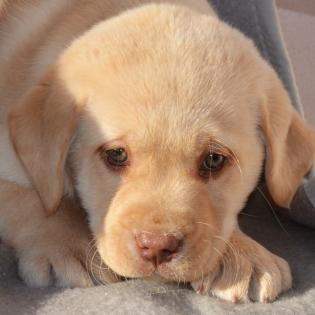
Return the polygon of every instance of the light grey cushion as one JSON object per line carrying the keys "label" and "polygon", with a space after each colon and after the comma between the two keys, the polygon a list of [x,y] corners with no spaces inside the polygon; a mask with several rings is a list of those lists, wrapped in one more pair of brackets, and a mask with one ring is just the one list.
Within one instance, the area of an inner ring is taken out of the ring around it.
{"label": "light grey cushion", "polygon": [[[0,244],[0,314],[18,315],[27,314],[77,314],[147,314],[185,314],[189,315],[198,314],[315,314],[315,231],[298,225],[283,218],[277,219],[272,210],[260,194],[256,190],[250,198],[245,213],[240,215],[243,230],[260,242],[273,252],[287,259],[291,265],[294,277],[294,288],[275,302],[271,304],[252,303],[239,305],[224,302],[212,297],[196,295],[189,287],[183,286],[150,283],[139,280],[86,289],[59,289],[55,288],[41,289],[29,289],[18,279],[13,254],[5,246]],[[286,86],[296,107],[301,111],[293,79],[277,27],[273,4],[272,0],[212,0],[222,17],[231,24],[240,29],[255,40],[262,53],[277,70]]]}
{"label": "light grey cushion", "polygon": [[305,228],[280,217],[282,227],[280,226],[271,209],[265,206],[264,198],[258,194],[250,197],[247,213],[240,215],[243,230],[260,242],[273,252],[287,259],[291,265],[294,277],[294,288],[272,304],[253,303],[236,305],[211,297],[198,295],[189,288],[184,286],[159,284],[137,280],[87,289],[58,289],[54,288],[42,289],[29,289],[18,280],[12,254],[6,247],[0,245],[0,314],[20,315],[25,314],[42,314],[51,315],[73,314],[77,315],[86,314],[144,314],[167,314],[171,315],[180,314],[186,315],[201,314],[207,315],[218,314],[305,314],[314,315],[315,311],[315,230]]}
{"label": "light grey cushion", "polygon": [[304,184],[300,186],[291,204],[290,209],[288,214],[290,218],[296,221],[309,227],[315,228],[315,178],[313,174],[311,178],[305,180]]}
{"label": "light grey cushion", "polygon": [[261,1],[257,0],[210,0],[209,2],[213,5],[221,18],[232,26],[240,30],[249,37],[253,39],[256,45],[265,59],[272,65],[279,75],[289,93],[293,104],[298,111],[303,115],[303,109],[300,103],[295,81],[280,30],[278,19],[275,9],[274,0],[265,0]]}

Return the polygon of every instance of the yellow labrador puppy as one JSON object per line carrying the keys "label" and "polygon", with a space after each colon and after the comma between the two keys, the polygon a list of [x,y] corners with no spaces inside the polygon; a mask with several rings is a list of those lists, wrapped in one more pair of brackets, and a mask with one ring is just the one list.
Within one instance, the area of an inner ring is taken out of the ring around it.
{"label": "yellow labrador puppy", "polygon": [[[158,277],[169,280],[190,282],[197,292],[209,293],[234,302],[252,300],[270,302],[291,286],[291,276],[288,264],[242,233],[238,227],[237,216],[256,185],[266,158],[265,175],[269,190],[276,203],[284,207],[288,206],[302,178],[314,162],[314,133],[292,108],[289,98],[274,70],[263,60],[250,40],[218,19],[205,0],[168,1],[60,0],[49,1],[39,0],[1,0],[0,8],[0,237],[16,249],[20,274],[29,286],[46,286],[54,283],[63,286],[89,286],[93,284],[85,265],[88,242],[92,237],[102,260],[116,274],[126,277]],[[89,233],[84,213],[86,212],[93,237]],[[108,271],[103,277],[109,281],[112,276]]]}

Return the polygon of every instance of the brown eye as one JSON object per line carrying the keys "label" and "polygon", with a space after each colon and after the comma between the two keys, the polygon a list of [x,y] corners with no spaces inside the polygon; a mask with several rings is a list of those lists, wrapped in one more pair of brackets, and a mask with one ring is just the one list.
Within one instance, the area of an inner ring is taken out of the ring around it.
{"label": "brown eye", "polygon": [[128,157],[127,152],[122,148],[119,148],[115,149],[111,149],[106,151],[106,157],[107,161],[111,166],[118,167],[122,167],[127,165]]}
{"label": "brown eye", "polygon": [[226,161],[226,157],[224,155],[215,153],[211,153],[207,155],[203,161],[200,168],[200,175],[203,176],[208,176],[212,174],[210,173],[214,173],[220,171],[223,167]]}

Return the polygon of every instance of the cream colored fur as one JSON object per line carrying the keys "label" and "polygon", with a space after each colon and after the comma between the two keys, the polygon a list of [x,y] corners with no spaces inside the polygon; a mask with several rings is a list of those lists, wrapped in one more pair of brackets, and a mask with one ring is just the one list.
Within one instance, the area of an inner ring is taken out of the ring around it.
{"label": "cream colored fur", "polygon": [[[31,286],[45,286],[53,283],[64,286],[89,286],[93,284],[91,273],[100,277],[100,281],[116,281],[114,273],[124,277],[144,277],[157,276],[167,280],[190,282],[197,292],[209,293],[234,302],[253,300],[272,302],[280,293],[291,287],[291,274],[287,263],[244,235],[238,228],[237,216],[258,181],[266,154],[265,174],[270,193],[279,206],[288,206],[301,180],[314,162],[315,132],[293,111],[289,98],[275,72],[261,57],[250,40],[218,19],[205,0],[169,1],[39,1],[0,1],[0,194],[0,237],[16,249],[19,260],[19,270],[23,279]],[[174,235],[184,240],[183,248],[178,257],[156,269],[139,255],[134,237],[140,231]],[[206,180],[197,175],[201,156],[211,150],[228,155],[228,162],[220,173]],[[125,147],[130,155],[130,164],[122,173],[109,170],[100,153],[105,148]],[[91,235],[82,208],[87,212]],[[112,271],[103,267],[104,262]]]}

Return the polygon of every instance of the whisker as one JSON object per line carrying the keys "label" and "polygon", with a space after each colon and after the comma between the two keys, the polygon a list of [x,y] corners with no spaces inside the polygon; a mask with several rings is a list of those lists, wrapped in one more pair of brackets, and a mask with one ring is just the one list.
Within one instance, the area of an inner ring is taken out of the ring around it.
{"label": "whisker", "polygon": [[255,218],[261,218],[261,216],[249,214],[248,213],[240,212],[239,215],[242,215]]}
{"label": "whisker", "polygon": [[288,235],[290,235],[286,229],[285,229],[276,213],[275,209],[273,207],[268,199],[261,189],[257,186],[256,188],[260,193],[264,199],[267,203],[273,214],[277,222],[283,231]]}
{"label": "whisker", "polygon": [[[85,262],[87,270],[89,271],[94,281],[95,280],[98,284],[98,282],[95,278],[93,271],[92,264],[92,259],[90,261],[90,255],[93,250],[94,250],[95,242],[94,237],[88,244],[88,249],[86,257],[86,261]],[[95,255],[93,253],[93,255],[92,257]]]}
{"label": "whisker", "polygon": [[[96,240],[93,238],[88,244],[86,257],[85,262],[86,267],[90,274],[93,280],[96,284],[101,285],[107,284],[111,281],[106,280],[106,276],[105,274],[110,272],[110,273],[114,274],[117,280],[118,280],[117,274],[112,271],[103,261],[100,256],[96,246]],[[96,275],[96,271],[98,275],[97,277]]]}
{"label": "whisker", "polygon": [[97,254],[97,250],[95,247],[94,253],[90,262],[90,266],[93,278],[97,283],[97,284],[102,285],[104,284],[96,277],[94,273],[94,269],[93,267],[94,263],[93,261],[95,257]]}
{"label": "whisker", "polygon": [[198,224],[202,224],[207,226],[211,228],[213,227],[209,224],[204,222],[199,221],[194,223]]}
{"label": "whisker", "polygon": [[219,254],[219,257],[222,257],[223,255],[223,253],[215,247],[212,248]]}
{"label": "whisker", "polygon": [[[234,264],[231,265],[235,265],[237,269],[236,268],[236,273],[234,279],[234,283],[236,283],[240,270],[241,266],[239,265],[237,257],[239,256],[239,254],[236,250],[232,243],[224,238],[218,235],[214,236],[214,237],[221,240],[228,246],[230,250],[232,255],[231,257],[234,261]],[[225,253],[223,256],[222,263],[225,264]]]}
{"label": "whisker", "polygon": [[232,159],[236,165],[238,167],[241,178],[241,182],[243,182],[243,173],[242,169],[240,165],[240,162],[234,150],[230,148],[227,149],[222,140],[218,138],[216,138],[215,142],[210,143],[211,147],[221,150],[220,149],[224,152],[228,151],[229,152]]}

